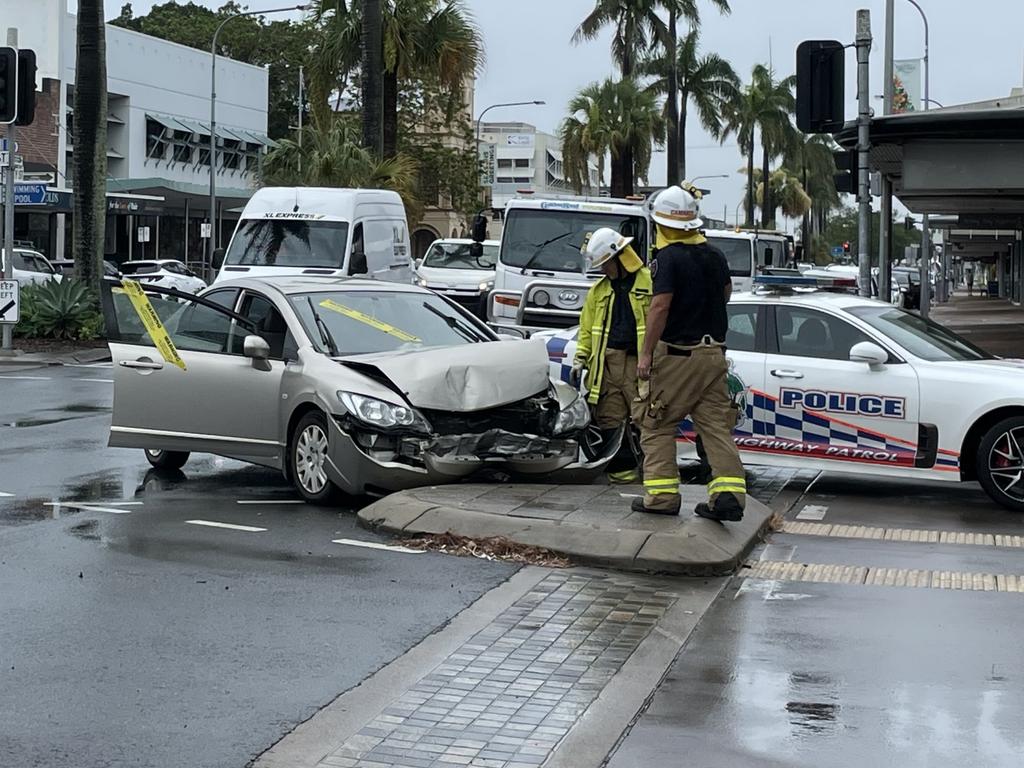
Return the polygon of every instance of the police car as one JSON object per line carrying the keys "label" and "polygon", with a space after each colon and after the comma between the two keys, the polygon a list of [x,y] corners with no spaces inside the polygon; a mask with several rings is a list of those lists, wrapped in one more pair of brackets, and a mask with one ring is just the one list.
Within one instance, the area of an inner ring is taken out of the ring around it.
{"label": "police car", "polygon": [[[728,307],[729,327],[726,341],[734,379],[732,388],[740,411],[734,437],[745,463],[889,477],[957,482],[977,480],[993,500],[1013,511],[1024,512],[1024,362],[996,358],[940,325],[897,307],[848,292],[856,283],[847,278],[761,276],[752,293],[735,294]],[[553,373],[567,381],[575,348],[576,329],[545,334]],[[680,459],[695,458],[693,426],[684,420],[677,435]]]}

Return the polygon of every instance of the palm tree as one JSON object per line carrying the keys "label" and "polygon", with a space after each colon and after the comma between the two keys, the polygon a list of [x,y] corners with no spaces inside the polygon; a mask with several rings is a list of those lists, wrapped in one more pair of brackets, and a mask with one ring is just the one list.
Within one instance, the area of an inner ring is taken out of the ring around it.
{"label": "palm tree", "polygon": [[[730,64],[717,54],[699,55],[699,32],[692,28],[680,42],[675,59],[676,66],[672,68],[669,56],[648,58],[642,65],[643,73],[656,78],[647,88],[660,95],[666,95],[665,112],[667,121],[668,183],[673,184],[687,177],[685,136],[690,103],[696,108],[700,124],[712,137],[721,138],[723,131],[722,113],[740,96],[740,80]],[[670,96],[673,71],[678,75],[678,102]],[[671,113],[673,105],[677,114],[674,133]],[[673,143],[676,149],[673,156]]]}
{"label": "palm tree", "polygon": [[[747,158],[747,179],[754,179],[755,133],[759,133],[762,147],[762,177],[769,177],[770,159],[779,155],[789,146],[795,132],[790,121],[790,116],[795,108],[795,99],[793,92],[795,77],[791,76],[779,82],[775,82],[773,70],[759,63],[753,69],[751,81],[740,93],[738,99],[724,107],[724,123],[721,137],[723,141],[729,135],[735,133],[741,150]],[[746,226],[754,226],[754,186],[748,183],[746,215]],[[762,226],[767,228],[770,223],[770,215],[773,208],[770,202],[771,190],[769,186],[768,193],[769,200],[762,207]]]}
{"label": "palm tree", "polygon": [[[381,80],[383,157],[392,157],[397,153],[399,93],[402,81],[431,80],[447,89],[453,108],[459,101],[466,81],[478,71],[484,59],[482,38],[460,0],[373,0],[382,7]],[[323,100],[338,83],[359,65],[353,54],[361,49],[364,37],[363,10],[369,7],[368,0],[354,0],[348,5],[342,0],[315,0],[314,19],[323,20],[325,32],[310,56],[311,73],[318,81],[311,89],[311,99]]]}
{"label": "palm tree", "polygon": [[363,146],[367,148],[377,157],[383,157],[383,112],[384,106],[382,89],[383,71],[383,45],[382,0],[364,0],[363,14],[361,22],[362,36],[362,74]]}
{"label": "palm tree", "polygon": [[316,123],[303,127],[302,142],[296,139],[282,139],[262,160],[258,175],[261,186],[314,186],[356,188],[381,188],[394,190],[401,195],[410,221],[419,221],[422,214],[422,206],[414,193],[417,177],[415,163],[405,156],[381,160],[368,148],[360,146],[356,131],[342,119],[334,119],[326,126]]}
{"label": "palm tree", "polygon": [[[812,201],[797,176],[793,174],[784,166],[771,172],[768,177],[769,183],[766,188],[761,173],[757,174],[755,178],[757,189],[757,199],[764,215],[765,197],[767,192],[769,205],[776,205],[786,217],[797,218],[805,216],[811,209]],[[769,218],[774,219],[775,211],[768,211]]]}
{"label": "palm tree", "polygon": [[802,186],[812,200],[811,210],[803,215],[802,232],[802,241],[808,253],[814,237],[824,231],[829,213],[841,204],[835,185],[834,176],[836,169],[833,153],[835,146],[830,137],[820,134],[800,136],[798,141],[794,142],[784,156],[784,165],[799,176]]}
{"label": "palm tree", "polygon": [[75,150],[73,158],[74,185],[75,189],[73,213],[73,253],[76,275],[97,290],[104,273],[103,263],[106,215],[107,143],[107,86],[103,0],[80,0],[78,8],[76,66],[74,98],[75,126]]}
{"label": "palm tree", "polygon": [[631,79],[616,81],[609,79],[600,84],[594,83],[584,89],[569,103],[569,116],[561,128],[563,140],[567,141],[568,151],[563,149],[566,174],[577,189],[583,187],[581,180],[588,177],[590,154],[597,155],[599,176],[603,178],[604,152],[611,154],[611,195],[616,198],[634,194],[636,178],[647,178],[652,152],[652,143],[664,141],[665,121],[653,94],[641,88]]}

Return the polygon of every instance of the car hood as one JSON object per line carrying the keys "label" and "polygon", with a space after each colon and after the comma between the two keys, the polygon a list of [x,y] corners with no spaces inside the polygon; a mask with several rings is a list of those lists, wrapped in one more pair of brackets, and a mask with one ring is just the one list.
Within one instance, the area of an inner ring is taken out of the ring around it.
{"label": "car hood", "polygon": [[991,382],[994,374],[1016,374],[999,380],[1016,387],[1021,380],[1020,374],[1024,369],[1024,359],[991,359],[989,360],[919,362],[914,365],[920,371],[926,369],[930,372],[926,377],[938,383],[953,380]]}
{"label": "car hood", "polygon": [[464,286],[477,289],[481,282],[493,281],[495,277],[495,269],[461,269],[425,266],[421,266],[417,271],[418,276],[431,284],[442,284],[446,286],[460,287]]}
{"label": "car hood", "polygon": [[544,343],[532,341],[503,341],[349,357],[338,359],[339,363],[374,378],[382,376],[418,408],[467,412],[496,407],[523,400],[546,390],[550,385],[548,355]]}

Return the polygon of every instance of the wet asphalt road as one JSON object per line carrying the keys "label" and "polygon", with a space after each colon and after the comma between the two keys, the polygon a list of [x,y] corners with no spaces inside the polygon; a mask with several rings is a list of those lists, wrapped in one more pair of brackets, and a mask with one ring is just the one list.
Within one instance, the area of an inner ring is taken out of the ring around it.
{"label": "wet asphalt road", "polygon": [[[240,768],[324,705],[415,644],[515,570],[510,566],[432,554],[411,555],[334,543],[335,539],[379,540],[356,526],[351,511],[300,506],[278,473],[200,456],[178,474],[152,473],[139,452],[105,448],[111,392],[108,368],[0,369],[0,610],[0,766],[91,768],[95,766]],[[195,520],[264,529],[251,531],[196,525]]]}
{"label": "wet asphalt road", "polygon": [[[707,613],[642,716],[608,764],[613,768],[681,765],[715,768],[740,765],[784,767],[853,766],[1008,767],[1024,764],[1024,734],[1019,725],[1024,705],[1024,662],[1019,649],[1024,626],[1024,594],[872,585],[864,583],[819,583],[804,580],[753,578],[740,573]],[[873,528],[1024,535],[1024,519],[993,506],[977,487],[821,477],[787,514],[787,521],[869,527],[849,534],[877,535]],[[940,570],[963,582],[966,574],[1024,574],[1024,549],[978,544],[927,543],[777,532],[754,556],[755,560],[897,569]]]}

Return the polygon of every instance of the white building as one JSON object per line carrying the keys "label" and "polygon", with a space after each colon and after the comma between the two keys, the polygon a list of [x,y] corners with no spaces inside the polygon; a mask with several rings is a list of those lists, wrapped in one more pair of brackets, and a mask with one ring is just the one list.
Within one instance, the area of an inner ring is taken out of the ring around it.
{"label": "white building", "polygon": [[[200,223],[209,220],[210,134],[211,54],[107,24],[106,43],[108,86],[108,217],[106,256],[117,262],[142,255],[200,261],[204,248]],[[67,11],[67,0],[0,0],[0,18],[17,21],[20,47],[34,49],[38,58],[36,123],[19,131],[19,150],[25,157],[26,177],[49,181],[53,190],[73,190],[74,117],[72,108],[76,50],[76,17]],[[217,57],[217,180],[221,244],[230,236],[237,214],[231,214],[251,196],[259,155],[273,144],[267,136],[268,74],[264,68]],[[63,195],[56,206],[18,207],[15,237],[32,242],[55,258],[70,253],[70,217],[66,215],[68,195]],[[149,244],[139,244],[139,227],[148,227]]]}
{"label": "white building", "polygon": [[[558,137],[538,130],[534,125],[518,122],[486,122],[481,125],[481,141],[482,151],[489,155],[492,145],[494,157],[492,169],[494,181],[490,186],[492,207],[497,210],[503,210],[506,203],[520,190],[532,190],[537,196],[572,195],[576,193],[565,179],[561,142]],[[596,166],[591,166],[591,183],[596,191],[599,187]]]}

